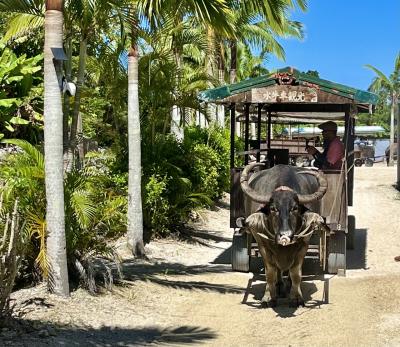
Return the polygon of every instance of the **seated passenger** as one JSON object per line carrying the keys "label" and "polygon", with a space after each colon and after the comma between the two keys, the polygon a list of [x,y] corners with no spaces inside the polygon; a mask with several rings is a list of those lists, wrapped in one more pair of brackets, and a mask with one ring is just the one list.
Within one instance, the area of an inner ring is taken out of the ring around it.
{"label": "seated passenger", "polygon": [[341,170],[342,164],[342,160],[344,157],[344,146],[337,135],[337,123],[330,121],[328,121],[323,123],[318,126],[322,131],[323,141],[323,146],[324,150],[321,154],[314,146],[308,146],[307,149],[308,154],[312,155],[315,159],[314,166],[324,170]]}

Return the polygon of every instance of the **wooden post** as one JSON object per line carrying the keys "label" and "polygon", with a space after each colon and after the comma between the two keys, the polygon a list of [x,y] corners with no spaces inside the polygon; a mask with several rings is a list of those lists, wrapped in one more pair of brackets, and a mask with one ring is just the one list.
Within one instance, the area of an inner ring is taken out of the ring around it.
{"label": "wooden post", "polygon": [[[249,151],[249,121],[250,105],[251,104],[247,103],[245,105],[245,150],[246,152]],[[247,165],[249,160],[249,155],[247,154],[245,154],[245,165]]]}
{"label": "wooden post", "polygon": [[262,112],[263,104],[259,103],[258,105],[258,109],[257,128],[257,150],[258,148],[257,157],[257,162],[261,162],[260,161],[261,152],[260,154],[261,145],[261,116]]}
{"label": "wooden post", "polygon": [[355,120],[353,112],[350,112],[350,105],[347,106],[345,113],[345,144],[347,153],[351,153],[347,157],[347,166],[348,170],[347,179],[347,186],[348,206],[353,206],[353,196],[354,174],[354,150],[355,128],[354,130],[355,124]]}
{"label": "wooden post", "polygon": [[231,145],[230,152],[230,165],[231,169],[234,168],[235,145],[235,125],[236,121],[235,116],[235,103],[232,103],[230,106],[230,120],[231,124],[230,131],[231,129],[230,136]]}
{"label": "wooden post", "polygon": [[272,131],[271,126],[271,112],[272,111],[268,110],[268,115],[267,132],[267,148],[270,149],[271,147],[271,129]]}

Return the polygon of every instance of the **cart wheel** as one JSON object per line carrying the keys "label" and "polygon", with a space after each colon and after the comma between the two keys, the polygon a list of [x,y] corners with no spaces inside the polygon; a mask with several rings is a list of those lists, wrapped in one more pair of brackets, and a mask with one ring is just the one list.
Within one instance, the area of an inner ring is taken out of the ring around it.
{"label": "cart wheel", "polygon": [[351,215],[349,215],[348,218],[348,231],[346,235],[346,245],[347,249],[353,250],[354,249],[355,237],[355,224],[356,226],[355,216]]}
{"label": "cart wheel", "polygon": [[335,274],[345,275],[346,267],[346,234],[342,231],[338,231],[334,234],[329,237],[328,256],[328,273]]}
{"label": "cart wheel", "polygon": [[232,257],[231,261],[232,265],[232,271],[249,272],[249,267],[250,257],[248,252],[247,241],[247,233],[239,234],[241,233],[234,233],[232,241]]}
{"label": "cart wheel", "polygon": [[354,165],[357,167],[361,167],[363,163],[362,159],[357,158],[357,159],[354,160]]}
{"label": "cart wheel", "polygon": [[365,166],[368,167],[372,167],[374,163],[374,161],[372,159],[368,158],[366,159],[365,160]]}

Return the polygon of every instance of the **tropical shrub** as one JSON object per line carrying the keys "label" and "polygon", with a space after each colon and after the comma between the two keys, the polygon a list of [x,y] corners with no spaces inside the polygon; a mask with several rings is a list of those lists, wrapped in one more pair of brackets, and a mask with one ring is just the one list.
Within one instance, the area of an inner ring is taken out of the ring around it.
{"label": "tropical shrub", "polygon": [[[71,279],[82,280],[91,291],[95,291],[96,287],[94,279],[96,265],[106,267],[106,263],[99,260],[103,257],[116,259],[115,253],[107,242],[107,238],[120,236],[117,231],[126,231],[126,197],[113,187],[112,176],[108,175],[109,171],[106,165],[100,163],[103,158],[105,162],[110,159],[106,157],[86,163],[85,170],[71,172],[66,174],[64,186],[67,253]],[[45,197],[43,156],[40,150],[23,140],[8,140],[4,142],[18,146],[24,151],[14,154],[8,155],[0,165],[0,179],[5,206],[9,206],[11,201],[20,195],[20,208],[27,217],[24,231],[31,241],[27,249],[25,261],[25,272],[34,272],[35,268],[39,270],[42,276],[46,277],[48,273],[48,267],[46,253],[46,223],[45,219],[46,205]],[[107,277],[106,282],[110,283],[112,277]]]}
{"label": "tropical shrub", "polygon": [[41,130],[43,123],[42,111],[43,99],[42,95],[43,90],[41,70],[41,62],[44,55],[38,55],[28,59],[25,54],[18,57],[12,50],[0,44],[0,137],[14,137],[19,136],[36,142],[41,135]]}
{"label": "tropical shrub", "polygon": [[190,175],[195,191],[204,193],[209,197],[214,200],[220,197],[223,191],[223,187],[220,186],[218,181],[219,173],[219,157],[215,150],[208,146],[203,144],[196,144],[192,150],[192,156],[190,157],[192,168]]}
{"label": "tropical shrub", "polygon": [[[214,178],[196,177],[193,178],[194,181],[200,183],[200,190],[201,188],[201,184],[206,180],[212,185],[211,181],[216,179],[217,183],[216,190],[209,196],[213,199],[220,198],[224,191],[229,191],[230,177],[230,134],[228,129],[221,128],[215,125],[209,128],[201,128],[198,126],[192,126],[185,129],[185,133],[184,146],[189,153],[192,152],[191,148],[196,148],[196,145],[204,145],[213,150],[211,151],[207,150],[201,147],[202,146],[197,147],[198,157],[195,161],[197,168],[194,170],[207,176],[207,170],[210,170],[210,175]],[[202,164],[201,165],[202,160],[207,168],[201,168]],[[201,151],[208,151],[208,157],[205,153],[200,154]]]}
{"label": "tropical shrub", "polygon": [[23,244],[21,230],[21,226],[23,226],[23,222],[20,217],[18,210],[18,200],[13,205],[12,213],[4,209],[0,201],[0,234],[1,238],[0,249],[0,318],[4,318],[4,316],[10,313],[10,296],[21,260],[23,251],[22,246]]}
{"label": "tropical shrub", "polygon": [[171,135],[164,136],[158,133],[153,142],[144,140],[142,151],[143,175],[143,207],[144,224],[148,240],[152,235],[163,236],[167,235],[172,231],[177,231],[188,219],[191,211],[207,205],[212,205],[212,200],[205,190],[197,190],[192,180],[193,162],[194,164],[193,152],[191,149],[187,149]]}
{"label": "tropical shrub", "polygon": [[144,195],[144,224],[152,229],[152,233],[158,235],[164,235],[169,232],[170,224],[171,205],[168,199],[168,192],[167,190],[170,179],[166,176],[163,177],[158,174],[152,174],[148,180],[144,187],[145,194]]}

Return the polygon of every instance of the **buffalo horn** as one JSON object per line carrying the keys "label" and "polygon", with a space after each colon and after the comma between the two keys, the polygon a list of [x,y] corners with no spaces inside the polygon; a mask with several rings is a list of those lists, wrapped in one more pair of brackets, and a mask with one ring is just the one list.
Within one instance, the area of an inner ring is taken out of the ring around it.
{"label": "buffalo horn", "polygon": [[316,177],[318,181],[319,187],[317,191],[311,194],[303,194],[305,195],[298,194],[299,203],[304,204],[310,203],[315,201],[321,199],[326,192],[327,188],[327,181],[324,176],[324,174],[320,171],[306,170],[308,171],[302,171],[297,174],[308,174],[312,175]]}
{"label": "buffalo horn", "polygon": [[257,202],[263,204],[267,203],[270,199],[271,198],[271,194],[267,194],[263,195],[259,194],[253,189],[249,186],[248,182],[249,176],[250,171],[256,167],[261,166],[266,166],[262,163],[259,163],[255,162],[257,163],[252,163],[246,166],[242,172],[240,180],[242,190],[247,196],[255,202]]}

